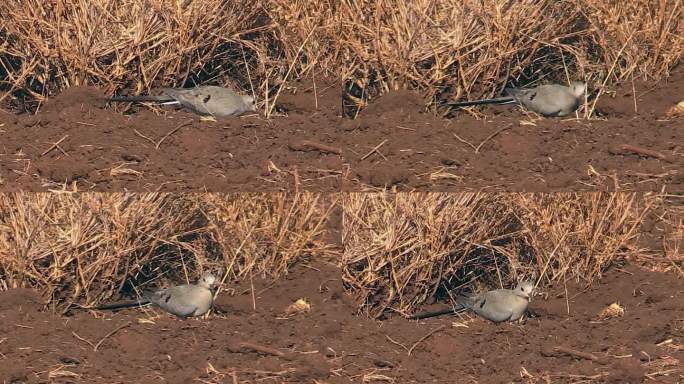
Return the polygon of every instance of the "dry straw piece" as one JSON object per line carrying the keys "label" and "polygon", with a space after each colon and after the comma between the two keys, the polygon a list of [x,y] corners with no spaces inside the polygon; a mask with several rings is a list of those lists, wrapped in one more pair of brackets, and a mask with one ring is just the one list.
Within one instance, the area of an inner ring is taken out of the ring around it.
{"label": "dry straw piece", "polygon": [[507,82],[586,80],[598,86],[637,76],[660,78],[679,62],[684,52],[684,4],[680,1],[633,0],[602,2],[591,0],[535,0],[531,1],[475,0],[356,0],[337,2],[294,0],[225,1],[221,0],[84,0],[78,1],[8,0],[0,3],[3,22],[0,26],[0,88],[15,91],[14,96],[40,102],[68,86],[90,84],[104,86],[107,92],[127,88],[138,94],[155,86],[185,86],[204,81],[224,83],[234,81],[266,103],[264,110],[272,111],[274,99],[282,90],[284,81],[319,74],[343,81],[359,92],[355,96],[361,104],[368,93],[380,93],[405,87],[423,90],[432,99],[492,96]]}
{"label": "dry straw piece", "polygon": [[447,295],[449,290],[460,288],[473,282],[491,287],[512,286],[519,277],[537,274],[543,282],[556,282],[574,278],[589,283],[596,279],[611,263],[632,253],[633,246],[638,239],[642,220],[660,200],[655,196],[621,193],[566,193],[544,194],[480,193],[418,193],[378,194],[349,194],[343,201],[343,235],[345,247],[343,256],[344,280],[361,304],[360,310],[372,317],[382,317],[391,312],[410,315],[429,298]]}
{"label": "dry straw piece", "polygon": [[66,310],[73,304],[91,306],[143,288],[157,278],[192,281],[201,270],[229,271],[224,276],[234,280],[258,274],[276,277],[286,272],[292,263],[301,258],[330,257],[339,252],[324,240],[329,212],[335,205],[335,200],[308,193],[238,194],[111,194],[89,193],[76,194],[28,193],[0,194],[0,288],[31,287],[38,288],[52,307]]}

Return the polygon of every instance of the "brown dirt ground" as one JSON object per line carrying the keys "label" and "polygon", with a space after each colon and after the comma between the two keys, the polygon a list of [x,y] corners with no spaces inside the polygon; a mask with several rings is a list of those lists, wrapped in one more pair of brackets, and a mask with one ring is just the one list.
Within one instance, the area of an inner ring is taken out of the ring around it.
{"label": "brown dirt ground", "polygon": [[[156,310],[127,309],[117,312],[79,312],[72,316],[58,316],[44,310],[34,291],[22,289],[0,292],[0,379],[4,383],[135,383],[139,382],[270,383],[292,382],[305,383],[593,383],[675,383],[684,380],[681,362],[684,356],[684,281],[671,274],[650,272],[631,266],[611,270],[594,288],[583,290],[574,284],[545,291],[546,297],[535,298],[530,307],[539,315],[519,323],[495,325],[478,318],[447,316],[414,322],[398,317],[380,322],[353,315],[355,305],[343,289],[338,268],[316,262],[308,267],[300,266],[278,282],[254,281],[255,311],[249,283],[236,287],[234,295],[219,294],[218,304],[227,313],[210,315],[208,319],[179,320]],[[279,350],[284,356],[231,352],[237,342],[247,341]],[[279,316],[292,301],[304,297],[311,301],[312,312],[289,318]],[[599,321],[595,316],[606,306],[617,301],[625,308],[625,316]],[[551,348],[561,346],[595,355],[601,362],[554,353]]]}
{"label": "brown dirt ground", "polygon": [[[629,83],[618,89],[615,99],[604,95],[596,107],[608,118],[591,120],[559,119],[536,120],[511,107],[492,107],[485,110],[489,117],[480,120],[465,112],[455,118],[445,119],[424,112],[422,97],[409,91],[395,91],[372,102],[355,121],[340,117],[341,95],[340,86],[317,84],[317,88],[300,85],[295,94],[286,94],[279,100],[287,115],[269,121],[255,115],[204,123],[187,112],[170,111],[160,116],[142,107],[128,117],[93,99],[101,94],[94,88],[74,87],[49,100],[37,115],[0,114],[0,189],[40,191],[75,182],[79,190],[182,191],[256,191],[290,189],[295,185],[312,190],[333,191],[395,187],[399,190],[454,190],[487,188],[514,191],[540,191],[610,189],[659,190],[665,184],[669,190],[684,190],[683,119],[663,120],[664,112],[684,97],[684,70],[678,69],[666,83],[635,83],[636,98]],[[657,151],[669,157],[670,162],[634,154],[612,154],[609,149],[624,143]],[[341,149],[341,155],[301,150],[301,140],[309,140]],[[362,158],[380,143],[379,151]],[[473,149],[483,143],[478,154]]]}

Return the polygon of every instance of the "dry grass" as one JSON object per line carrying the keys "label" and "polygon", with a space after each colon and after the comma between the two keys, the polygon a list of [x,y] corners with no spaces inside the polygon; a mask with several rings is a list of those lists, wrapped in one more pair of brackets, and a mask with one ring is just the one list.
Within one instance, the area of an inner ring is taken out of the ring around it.
{"label": "dry grass", "polygon": [[666,273],[675,273],[684,278],[684,195],[666,194],[663,197],[664,202],[661,207],[654,212],[649,220],[654,229],[652,232],[650,241],[658,244],[658,248],[647,252],[643,252],[631,260],[651,270]]}
{"label": "dry grass", "polygon": [[0,31],[0,36],[4,41],[0,50],[0,61],[5,73],[4,85],[13,90],[24,90],[28,98],[42,102],[44,97],[70,86],[89,84],[103,86],[109,93],[120,87],[130,88],[135,93],[148,90],[154,85],[182,86],[204,81],[230,82],[228,76],[251,93],[247,66],[268,63],[265,48],[269,44],[260,42],[263,32],[269,29],[268,24],[264,24],[261,9],[252,2],[211,0],[195,1],[133,0],[81,0],[69,1],[11,0],[0,5],[4,21]]}
{"label": "dry grass", "polygon": [[248,92],[255,92],[268,113],[287,80],[320,74],[345,81],[354,103],[361,104],[370,95],[404,87],[422,90],[431,98],[449,99],[493,95],[506,83],[526,84],[539,81],[585,79],[601,92],[605,84],[635,76],[661,78],[680,60],[684,49],[684,5],[681,1],[630,0],[598,3],[590,0],[537,0],[517,3],[504,0],[419,0],[320,2],[297,0],[224,1],[220,0],[80,0],[72,1],[8,0],[0,4],[3,22],[0,28],[0,87],[13,91],[13,97],[43,102],[44,97],[72,85],[93,84],[105,87],[109,93],[125,87],[137,93],[159,85],[189,85],[197,82],[236,83]]}
{"label": "dry grass", "polygon": [[670,264],[663,270],[666,272],[670,270],[674,270],[684,278],[684,210],[680,208],[678,215],[674,219],[672,231],[666,235],[663,244],[663,249],[667,260]]}
{"label": "dry grass", "polygon": [[345,197],[343,204],[344,280],[359,299],[366,314],[377,318],[395,310],[403,315],[411,314],[429,298],[443,296],[451,289],[458,288],[473,282],[489,286],[509,286],[522,276],[538,275],[542,282],[561,283],[571,278],[591,283],[611,264],[638,250],[635,246],[644,217],[661,200],[656,196],[621,193],[502,194],[486,193],[435,193],[379,194],[351,194]]}
{"label": "dry grass", "polygon": [[201,197],[205,214],[209,221],[212,240],[217,246],[218,253],[227,269],[238,278],[244,278],[254,271],[274,277],[286,273],[291,265],[304,257],[323,256],[336,252],[334,246],[324,243],[321,238],[327,229],[330,212],[338,204],[336,195],[308,193],[280,194],[250,194],[241,193],[231,195],[211,194]]}
{"label": "dry grass", "polygon": [[204,270],[212,270],[232,279],[258,274],[276,277],[286,272],[289,265],[298,259],[315,256],[326,257],[338,251],[324,241],[328,214],[334,201],[310,193],[238,194],[207,194],[189,195],[167,194],[110,194],[90,193],[78,194],[18,193],[0,195],[0,288],[34,287],[40,290],[51,306],[63,310],[74,304],[89,306],[141,288],[156,279],[193,280]]}

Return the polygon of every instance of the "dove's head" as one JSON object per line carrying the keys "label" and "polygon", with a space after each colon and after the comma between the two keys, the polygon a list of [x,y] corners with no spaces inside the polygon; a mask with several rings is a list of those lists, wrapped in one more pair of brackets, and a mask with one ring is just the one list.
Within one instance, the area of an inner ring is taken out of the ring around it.
{"label": "dove's head", "polygon": [[535,283],[532,281],[528,280],[524,280],[524,281],[519,282],[517,286],[515,287],[514,291],[516,295],[526,298],[530,298],[535,287]]}
{"label": "dove's head", "polygon": [[574,81],[570,83],[570,88],[574,96],[578,98],[582,97],[585,93],[587,89],[587,83],[578,81]]}
{"label": "dove's head", "polygon": [[247,110],[250,111],[256,111],[256,105],[254,97],[253,97],[249,95],[244,95],[242,96],[243,102],[247,107]]}
{"label": "dove's head", "polygon": [[201,277],[198,282],[197,285],[208,289],[211,290],[215,287],[217,279],[216,276],[209,272],[205,272]]}

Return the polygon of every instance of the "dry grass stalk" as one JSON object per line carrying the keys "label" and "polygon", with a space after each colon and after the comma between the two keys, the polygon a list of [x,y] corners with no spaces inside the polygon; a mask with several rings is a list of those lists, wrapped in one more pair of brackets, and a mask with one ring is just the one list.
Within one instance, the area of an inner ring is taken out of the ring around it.
{"label": "dry grass stalk", "polygon": [[33,287],[40,289],[52,307],[64,310],[74,303],[91,306],[123,294],[129,294],[162,276],[173,281],[194,280],[202,270],[228,269],[230,277],[244,278],[256,272],[275,276],[287,272],[287,267],[300,257],[321,257],[335,253],[334,248],[323,241],[330,201],[313,194],[240,194],[236,195],[116,194],[85,193],[81,194],[15,193],[0,195],[0,288]]}
{"label": "dry grass stalk", "polygon": [[477,281],[491,287],[512,285],[522,275],[538,274],[543,280],[555,282],[570,278],[592,282],[613,262],[627,255],[638,239],[640,222],[656,202],[635,194],[585,193],[538,194],[417,193],[377,194],[349,194],[343,201],[344,280],[360,300],[362,312],[374,317],[384,316],[390,310],[406,315],[412,313],[430,297],[444,295],[445,291]]}

